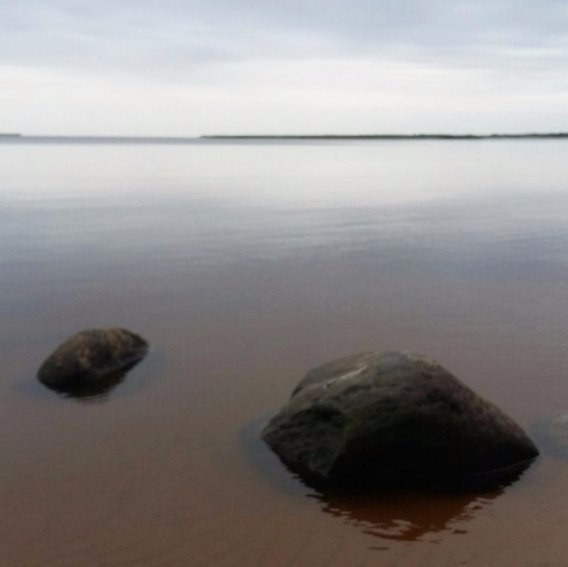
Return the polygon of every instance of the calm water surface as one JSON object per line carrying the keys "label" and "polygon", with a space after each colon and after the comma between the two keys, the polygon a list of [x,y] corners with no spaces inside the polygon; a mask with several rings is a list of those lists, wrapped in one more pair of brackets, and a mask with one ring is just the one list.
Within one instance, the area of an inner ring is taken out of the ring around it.
{"label": "calm water surface", "polygon": [[[0,144],[0,480],[2,566],[323,566],[565,566],[568,562],[566,542],[568,462],[544,454],[518,482],[497,492],[469,495],[393,494],[359,498],[334,497],[314,491],[289,474],[258,440],[259,427],[285,400],[307,369],[333,358],[368,349],[407,349],[431,355],[526,426],[568,409],[568,144],[561,141],[222,143],[176,145]],[[146,360],[105,396],[79,400],[60,397],[35,381],[38,365],[62,339],[83,328],[123,325],[143,334],[154,347]]]}

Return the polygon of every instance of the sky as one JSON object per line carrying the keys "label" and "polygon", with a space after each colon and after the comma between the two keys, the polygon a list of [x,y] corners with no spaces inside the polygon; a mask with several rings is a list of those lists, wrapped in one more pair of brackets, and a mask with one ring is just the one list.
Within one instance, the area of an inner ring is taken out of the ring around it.
{"label": "sky", "polygon": [[192,136],[205,134],[460,133],[568,131],[568,2],[561,0],[169,0],[0,0],[0,132],[72,135]]}

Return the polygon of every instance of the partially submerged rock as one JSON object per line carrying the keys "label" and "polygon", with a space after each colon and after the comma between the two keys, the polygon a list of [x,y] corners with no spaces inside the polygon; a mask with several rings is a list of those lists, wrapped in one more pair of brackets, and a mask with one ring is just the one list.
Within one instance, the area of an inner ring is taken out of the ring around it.
{"label": "partially submerged rock", "polygon": [[310,371],[295,389],[290,400],[262,431],[264,440],[290,468],[312,482],[355,487],[363,485],[377,487],[398,484],[444,488],[474,488],[495,486],[515,477],[539,454],[536,447],[519,426],[492,404],[480,397],[437,363],[413,354],[394,352],[380,353],[375,352],[357,355],[331,362]]}
{"label": "partially submerged rock", "polygon": [[38,378],[44,385],[61,392],[93,394],[108,389],[120,381],[127,371],[144,358],[148,348],[147,342],[140,336],[127,330],[119,328],[87,330],[76,334],[66,340],[47,358],[38,371]]}
{"label": "partially submerged rock", "polygon": [[568,414],[561,414],[549,419],[538,421],[531,430],[535,437],[542,445],[543,452],[548,453],[556,457],[564,458],[568,458]]}

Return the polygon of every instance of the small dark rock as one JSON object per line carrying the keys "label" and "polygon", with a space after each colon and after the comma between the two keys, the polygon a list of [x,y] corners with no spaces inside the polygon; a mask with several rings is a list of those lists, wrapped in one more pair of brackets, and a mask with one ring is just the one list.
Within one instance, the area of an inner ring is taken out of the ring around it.
{"label": "small dark rock", "polygon": [[357,355],[331,362],[310,371],[295,389],[290,400],[262,431],[264,440],[288,467],[313,483],[351,487],[370,486],[378,488],[395,484],[443,488],[487,488],[497,486],[518,476],[538,454],[537,448],[516,423],[493,405],[480,397],[437,363],[418,355],[395,352],[380,353],[375,352]]}
{"label": "small dark rock", "polygon": [[141,336],[124,329],[112,328],[87,330],[76,334],[66,340],[47,358],[38,371],[38,378],[44,385],[57,391],[89,395],[108,390],[121,381],[126,372],[143,359],[148,349],[148,344]]}

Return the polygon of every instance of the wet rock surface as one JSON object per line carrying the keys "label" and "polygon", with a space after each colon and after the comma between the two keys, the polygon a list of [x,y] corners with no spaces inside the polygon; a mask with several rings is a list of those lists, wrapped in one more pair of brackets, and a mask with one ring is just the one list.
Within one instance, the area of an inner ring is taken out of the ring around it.
{"label": "wet rock surface", "polygon": [[396,484],[454,489],[471,489],[496,487],[517,477],[538,454],[537,448],[518,425],[494,405],[480,397],[437,363],[415,354],[395,352],[371,352],[337,360],[310,371],[295,389],[290,400],[268,424],[262,434],[266,442],[288,467],[312,483],[348,487],[381,487]]}
{"label": "wet rock surface", "polygon": [[59,392],[87,396],[108,391],[121,382],[127,372],[145,357],[149,344],[139,335],[122,328],[111,328],[109,329],[93,329],[80,332],[67,339],[44,361],[38,372],[38,379],[46,386]]}

